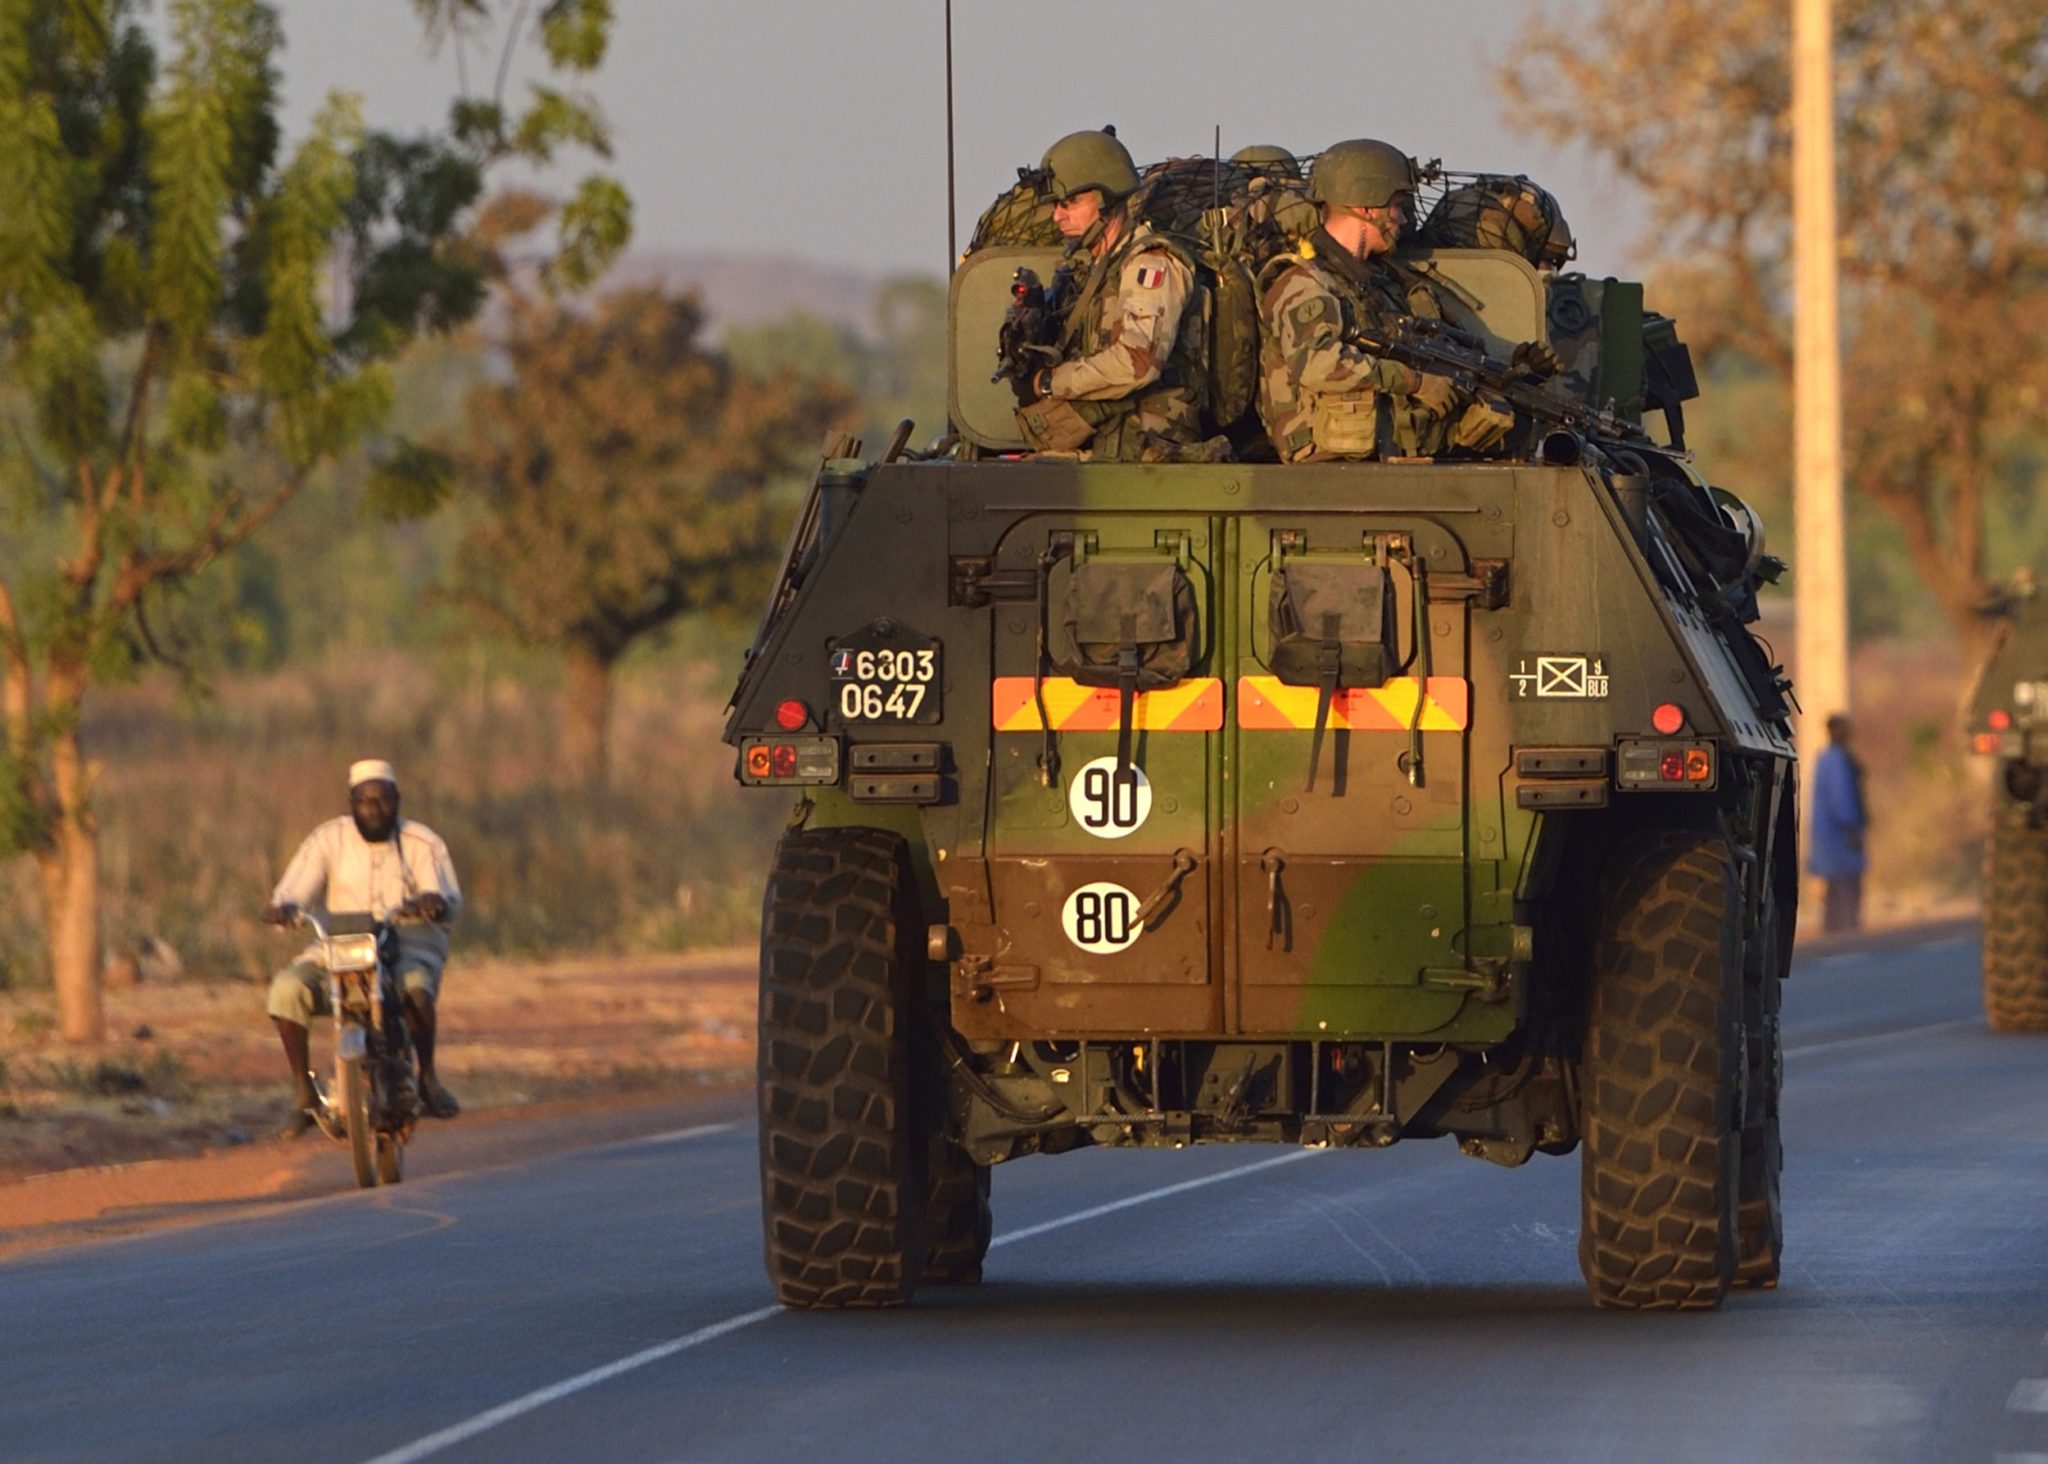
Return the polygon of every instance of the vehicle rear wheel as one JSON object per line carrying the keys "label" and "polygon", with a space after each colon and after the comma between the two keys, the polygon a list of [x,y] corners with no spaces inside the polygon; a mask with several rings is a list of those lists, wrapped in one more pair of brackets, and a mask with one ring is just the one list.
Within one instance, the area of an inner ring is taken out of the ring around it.
{"label": "vehicle rear wheel", "polygon": [[921,1266],[924,1162],[910,1085],[910,1007],[922,956],[906,847],[897,835],[866,828],[791,831],[778,846],[764,902],[758,1070],[765,1259],[779,1302],[792,1308],[891,1307],[909,1301]]}
{"label": "vehicle rear wheel", "polygon": [[1988,1026],[1999,1032],[2048,1032],[2048,827],[2034,827],[2027,806],[2013,800],[2000,789],[1994,791],[1994,808],[1987,845],[1982,943],[1983,997]]}
{"label": "vehicle rear wheel", "polygon": [[1617,851],[1602,903],[1584,1048],[1581,1267],[1596,1305],[1629,1309],[1704,1309],[1721,1303],[1735,1268],[1741,1086],[1744,1068],[1740,899],[1730,850],[1718,834],[1673,830],[1630,841]]}
{"label": "vehicle rear wheel", "polygon": [[343,1104],[348,1140],[356,1182],[361,1188],[374,1188],[379,1182],[377,1138],[370,1125],[370,1082],[364,1059],[358,1057],[343,1061],[341,1068]]}
{"label": "vehicle rear wheel", "polygon": [[926,1190],[925,1227],[929,1250],[920,1280],[938,1285],[969,1285],[981,1282],[984,1262],[992,1238],[991,1167],[975,1163],[967,1152],[947,1138],[936,1138],[930,1143]]}

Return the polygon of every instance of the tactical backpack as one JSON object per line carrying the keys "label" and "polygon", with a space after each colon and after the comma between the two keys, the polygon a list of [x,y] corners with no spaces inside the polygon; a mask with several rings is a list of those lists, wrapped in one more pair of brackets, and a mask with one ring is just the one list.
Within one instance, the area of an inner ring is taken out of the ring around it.
{"label": "tactical backpack", "polygon": [[1228,430],[1253,407],[1258,377],[1259,325],[1251,273],[1237,248],[1231,220],[1243,203],[1252,174],[1245,166],[1204,157],[1171,158],[1147,169],[1132,202],[1133,213],[1182,248],[1194,266],[1198,308],[1203,326],[1201,391],[1205,409],[1216,430]]}
{"label": "tactical backpack", "polygon": [[1554,196],[1523,175],[1482,175],[1449,190],[1438,200],[1418,232],[1422,242],[1433,247],[1504,249],[1519,254],[1537,266],[1556,268],[1567,262],[1575,251],[1571,231]]}

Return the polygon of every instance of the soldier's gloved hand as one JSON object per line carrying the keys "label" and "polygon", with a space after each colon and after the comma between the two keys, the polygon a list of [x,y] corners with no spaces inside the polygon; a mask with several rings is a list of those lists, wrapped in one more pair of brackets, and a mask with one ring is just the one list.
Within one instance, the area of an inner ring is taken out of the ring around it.
{"label": "soldier's gloved hand", "polygon": [[410,903],[419,916],[430,922],[438,922],[446,916],[448,909],[447,900],[437,892],[425,892],[416,896]]}
{"label": "soldier's gloved hand", "polygon": [[1457,394],[1453,381],[1445,376],[1424,372],[1410,395],[1411,400],[1435,417],[1448,418],[1456,410]]}
{"label": "soldier's gloved hand", "polygon": [[1511,353],[1510,365],[1516,370],[1541,380],[1557,375],[1562,369],[1562,361],[1548,342],[1530,341],[1517,344]]}
{"label": "soldier's gloved hand", "polygon": [[277,926],[288,926],[297,920],[300,911],[296,905],[287,902],[282,904],[274,903],[264,907],[261,917],[264,923]]}

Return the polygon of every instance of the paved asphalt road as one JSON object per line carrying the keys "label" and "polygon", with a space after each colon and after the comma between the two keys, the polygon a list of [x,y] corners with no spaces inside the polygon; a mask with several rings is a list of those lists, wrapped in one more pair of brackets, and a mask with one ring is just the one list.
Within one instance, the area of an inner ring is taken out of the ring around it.
{"label": "paved asphalt road", "polygon": [[1576,1159],[1502,1171],[1438,1143],[1343,1155],[1264,1148],[1081,1154],[1022,1162],[996,1174],[997,1238],[986,1284],[887,1314],[805,1315],[774,1311],[760,1271],[752,1132],[732,1108],[679,1111],[677,1134],[282,1208],[261,1217],[44,1254],[0,1266],[0,1458],[193,1460],[874,1461],[1363,1461],[2048,1460],[2048,1039],[1993,1038],[1977,1016],[1974,944],[1955,940],[1805,961],[1788,989],[1787,1278],[1777,1293],[1735,1296],[1720,1314],[1638,1316],[1592,1312],[1575,1269]]}

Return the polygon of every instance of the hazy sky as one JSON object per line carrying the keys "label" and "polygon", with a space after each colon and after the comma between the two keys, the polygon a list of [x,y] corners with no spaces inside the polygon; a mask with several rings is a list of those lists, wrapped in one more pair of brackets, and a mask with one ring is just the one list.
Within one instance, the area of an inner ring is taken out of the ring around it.
{"label": "hazy sky", "polygon": [[[1346,136],[1379,136],[1452,167],[1528,173],[1556,192],[1581,242],[1581,265],[1598,274],[1621,268],[1642,216],[1623,188],[1577,155],[1556,153],[1503,118],[1491,71],[1529,14],[1561,12],[1536,0],[1287,0],[1286,4],[1197,0],[953,0],[961,239],[984,204],[1062,133],[1113,122],[1140,162],[1207,149],[1219,123],[1225,152],[1255,141],[1309,151]],[[616,169],[637,199],[637,244],[646,248],[791,253],[870,270],[942,270],[946,261],[943,0],[621,0],[612,52],[594,85],[616,132]],[[453,54],[429,55],[407,0],[278,0],[286,22],[286,94],[295,131],[331,87],[363,93],[377,124],[406,130],[439,122],[456,87]],[[488,68],[472,54],[471,81]]]}

